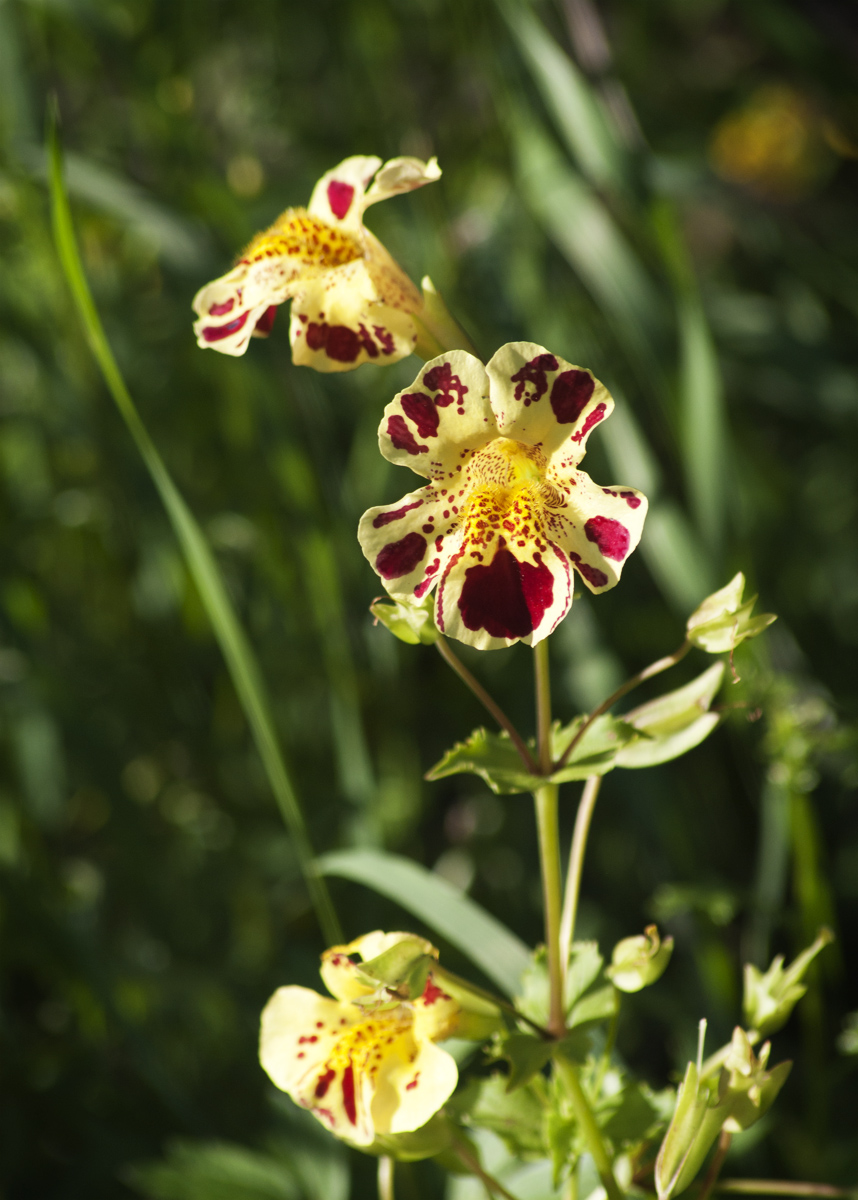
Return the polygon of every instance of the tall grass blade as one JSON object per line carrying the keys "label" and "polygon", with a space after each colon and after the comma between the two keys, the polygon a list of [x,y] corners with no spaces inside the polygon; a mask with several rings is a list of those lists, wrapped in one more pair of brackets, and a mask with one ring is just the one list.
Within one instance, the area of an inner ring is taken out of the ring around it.
{"label": "tall grass blade", "polygon": [[727,429],[723,384],[715,345],[702,303],[694,270],[673,207],[664,199],[658,202],[653,215],[656,232],[674,291],[680,349],[679,388],[681,443],[687,492],[695,522],[708,551],[717,564],[723,548],[728,488]]}
{"label": "tall grass blade", "polygon": [[518,993],[523,972],[532,959],[527,946],[494,917],[440,876],[403,857],[379,851],[358,849],[331,853],[320,859],[318,865],[322,873],[340,876],[361,883],[390,898],[417,917],[461,951],[510,997]]}
{"label": "tall grass blade", "polygon": [[497,5],[511,32],[548,109],[570,153],[585,176],[597,187],[620,191],[625,187],[625,168],[623,152],[599,99],[578,67],[554,40],[536,16],[518,0],[496,0]]}
{"label": "tall grass blade", "polygon": [[174,483],[138,413],[112,353],[83,270],[64,182],[56,116],[52,111],[48,133],[49,176],[54,235],[62,267],[83,324],[87,340],[109,390],[135,442],[164,505],[221,648],[279,808],[292,837],[322,932],[330,945],[341,941],[341,932],[326,883],[318,873],[304,818],[279,744],[258,663],[228,595],[217,563],[197,522]]}

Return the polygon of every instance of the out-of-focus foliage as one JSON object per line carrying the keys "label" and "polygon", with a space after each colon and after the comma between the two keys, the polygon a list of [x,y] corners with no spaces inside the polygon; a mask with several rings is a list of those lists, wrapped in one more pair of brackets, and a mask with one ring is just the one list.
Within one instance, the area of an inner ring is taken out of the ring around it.
{"label": "out-of-focus foliage", "polygon": [[[412,856],[471,893],[531,945],[541,936],[535,839],[528,805],[464,775],[425,785],[420,774],[484,717],[430,646],[403,646],[366,611],[378,588],[353,538],[359,513],[400,493],[375,443],[380,408],[415,375],[415,362],[328,379],[290,365],[284,318],[238,362],[195,348],[189,299],[287,204],[301,202],[320,173],[350,153],[438,155],[445,175],[432,189],[382,205],[369,224],[416,280],[427,271],[486,356],[510,338],[530,338],[593,370],[621,400],[596,478],[622,477],[654,500],[639,557],[614,593],[578,600],[552,643],[560,720],[592,707],[630,673],[680,644],[688,612],[738,569],[779,621],[761,640],[737,647],[724,725],[687,757],[650,771],[615,771],[604,781],[584,883],[580,934],[609,946],[653,917],[676,944],[665,979],[625,1005],[618,1049],[658,1088],[692,1056],[697,1016],[708,1014],[714,1045],[727,1040],[740,1012],[740,962],[794,956],[825,922],[837,929],[839,951],[809,972],[799,1019],[775,1036],[775,1057],[797,1063],[770,1115],[735,1141],[726,1172],[855,1182],[857,1105],[854,1044],[858,895],[858,525],[857,22],[848,2],[605,0],[595,22],[589,4],[477,0],[328,0],[315,6],[211,0],[1,0],[0,18],[0,465],[4,548],[0,592],[0,1182],[4,1196],[195,1195],[169,1189],[188,1161],[202,1190],[232,1174],[238,1196],[342,1195],[341,1175],[319,1178],[305,1132],[274,1099],[256,1060],[258,1013],[280,983],[315,984],[321,937],[227,674],[155,493],[91,363],[58,266],[49,227],[41,133],[48,93],[59,96],[70,189],[87,270],[115,352],[146,424],[211,540],[262,663],[317,848],[382,847]],[[524,647],[467,661],[530,731],[530,652]],[[347,936],[414,920],[352,880],[335,883]],[[372,1163],[353,1158],[355,1196],[374,1188]],[[695,650],[669,685],[688,683],[706,664]],[[438,1194],[434,1168],[413,1166],[415,1187]],[[578,784],[566,784],[565,837]]]}

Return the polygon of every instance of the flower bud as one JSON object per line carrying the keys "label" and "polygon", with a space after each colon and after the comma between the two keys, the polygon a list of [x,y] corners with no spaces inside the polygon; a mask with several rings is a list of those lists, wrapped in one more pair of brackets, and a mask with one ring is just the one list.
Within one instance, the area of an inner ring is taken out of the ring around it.
{"label": "flower bud", "polygon": [[732,651],[740,642],[758,635],[776,619],[776,615],[768,613],[750,617],[757,597],[753,597],[743,604],[742,600],[745,584],[744,574],[739,572],[728,585],[706,598],[689,618],[687,624],[687,637],[694,645],[712,654]]}
{"label": "flower bud", "polygon": [[400,640],[410,645],[435,643],[440,635],[436,625],[433,611],[434,603],[431,596],[427,595],[421,602],[400,600],[389,603],[379,599],[370,604],[370,610],[374,617],[383,624]]}
{"label": "flower bud", "polygon": [[786,1023],[796,1003],[807,992],[807,985],[801,981],[811,963],[824,947],[835,937],[829,928],[822,927],[813,944],[804,951],[784,970],[782,956],[776,956],[765,975],[751,964],[745,964],[743,1009],[746,1025],[760,1037],[765,1037],[778,1030]]}
{"label": "flower bud", "polygon": [[611,964],[605,972],[619,990],[628,993],[636,992],[658,980],[666,968],[672,953],[673,945],[672,936],[661,941],[656,925],[650,925],[645,929],[644,934],[623,939],[614,946]]}

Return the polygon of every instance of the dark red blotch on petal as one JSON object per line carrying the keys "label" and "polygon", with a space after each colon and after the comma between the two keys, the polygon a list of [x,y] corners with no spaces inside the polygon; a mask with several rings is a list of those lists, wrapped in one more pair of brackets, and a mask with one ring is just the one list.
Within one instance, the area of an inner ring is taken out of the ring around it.
{"label": "dark red blotch on petal", "polygon": [[208,342],[212,342],[221,340],[240,330],[246,322],[250,311],[246,311],[234,320],[222,326],[214,326],[204,327],[202,331],[204,340]]}
{"label": "dark red blotch on petal", "polygon": [[580,556],[573,552],[569,555],[580,574],[590,583],[597,588],[604,587],[609,581],[608,576],[601,570],[582,561]]}
{"label": "dark red blotch on petal", "polygon": [[401,398],[401,406],[405,414],[416,426],[418,435],[422,438],[433,437],[437,436],[440,416],[433,400],[428,396],[422,393],[404,394]]}
{"label": "dark red blotch on petal", "polygon": [[422,506],[423,502],[422,499],[392,511],[381,512],[374,518],[372,523],[374,528],[380,528],[392,522],[400,519],[407,513]]}
{"label": "dark red blotch on petal", "polygon": [[434,983],[430,974],[427,980],[422,997],[423,1002],[426,1006],[430,1006],[440,999],[450,999],[449,995]]}
{"label": "dark red blotch on petal", "polygon": [[590,413],[587,417],[581,429],[572,435],[572,441],[580,444],[589,432],[593,426],[603,419],[606,411],[606,407],[605,403],[599,403]]}
{"label": "dark red blotch on petal", "polygon": [[458,605],[463,622],[471,630],[485,629],[490,636],[501,638],[518,638],[526,636],[537,628],[553,599],[553,576],[548,567],[539,560],[536,565],[517,561],[502,538],[490,564],[472,566],[467,569]]}
{"label": "dark red blotch on petal", "polygon": [[[559,364],[555,356],[545,353],[526,363],[518,372],[511,376],[511,381],[517,384],[514,395],[516,400],[523,400],[526,407],[539,400],[547,389],[546,372],[556,370]],[[534,389],[531,395],[527,393],[526,388],[528,383],[534,384]]]}
{"label": "dark red blotch on petal", "polygon": [[330,1068],[320,1076],[317,1082],[314,1093],[316,1098],[323,1098],[335,1076],[335,1070]]}
{"label": "dark red blotch on petal", "polygon": [[620,561],[624,560],[629,551],[630,539],[628,529],[618,521],[604,516],[596,516],[587,521],[584,528],[585,536],[596,545],[605,558]]}
{"label": "dark red blotch on petal", "polygon": [[384,579],[393,579],[408,575],[420,562],[426,553],[427,543],[423,536],[415,532],[411,532],[397,542],[389,543],[379,553],[375,562],[375,568]]}
{"label": "dark red blotch on petal", "polygon": [[550,403],[559,424],[575,423],[594,393],[595,382],[588,372],[581,370],[572,370],[561,373],[554,382],[551,393]]}
{"label": "dark red blotch on petal", "polygon": [[445,407],[453,402],[455,392],[457,404],[461,407],[469,389],[462,382],[459,376],[453,374],[450,363],[446,362],[428,370],[423,377],[423,384],[432,391],[438,391],[443,393],[435,398],[435,404],[439,407]]}
{"label": "dark red blotch on petal", "polygon": [[224,302],[211,305],[209,311],[209,315],[214,316],[222,316],[227,314],[233,309],[235,302],[235,298],[231,297]]}
{"label": "dark red blotch on petal", "polygon": [[404,418],[398,414],[388,417],[387,432],[394,447],[415,455],[428,450],[427,445],[419,445],[416,441]]}
{"label": "dark red blotch on petal", "polygon": [[331,210],[338,219],[343,219],[351,206],[355,190],[352,185],[341,181],[333,180],[327,186],[327,196]]}
{"label": "dark red blotch on petal", "polygon": [[254,336],[261,337],[266,337],[270,334],[277,312],[278,305],[270,305],[264,312],[257,322],[254,331]]}
{"label": "dark red blotch on petal", "polygon": [[311,322],[307,327],[306,338],[309,349],[316,351],[323,350],[333,361],[354,362],[360,353],[361,341],[357,333],[345,326]]}
{"label": "dark red blotch on petal", "polygon": [[343,1098],[345,1112],[348,1119],[352,1125],[356,1125],[356,1115],[355,1088],[353,1068],[350,1064],[345,1069],[342,1082]]}

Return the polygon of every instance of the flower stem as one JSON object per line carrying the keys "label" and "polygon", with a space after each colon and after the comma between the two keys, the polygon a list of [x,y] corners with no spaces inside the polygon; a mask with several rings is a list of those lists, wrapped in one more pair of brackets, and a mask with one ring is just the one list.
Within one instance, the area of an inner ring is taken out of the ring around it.
{"label": "flower stem", "polygon": [[395,1200],[394,1185],[394,1159],[388,1155],[381,1155],[378,1162],[378,1194],[379,1200]]}
{"label": "flower stem", "polygon": [[609,1154],[596,1120],[581,1084],[577,1066],[559,1054],[554,1059],[555,1065],[568,1090],[577,1122],[597,1170],[609,1200],[622,1200],[623,1195],[615,1178]]}
{"label": "flower stem", "polygon": [[568,965],[574,934],[586,846],[593,812],[603,777],[594,775],[587,778],[578,806],[567,875],[560,931],[561,963],[564,973]]}
{"label": "flower stem", "polygon": [[495,720],[507,733],[529,772],[536,775],[540,773],[536,762],[516,728],[497,703],[458,657],[443,636],[439,636],[435,644],[441,656],[472,692]]}
{"label": "flower stem", "polygon": [[722,1129],[718,1142],[717,1148],[698,1194],[697,1200],[707,1200],[716,1184],[722,1167],[732,1142],[732,1133]]}
{"label": "flower stem", "polygon": [[475,1155],[464,1141],[454,1136],[453,1143],[454,1151],[465,1166],[477,1177],[482,1181],[489,1193],[500,1197],[504,1200],[517,1200],[494,1176],[484,1170]]}
{"label": "flower stem", "polygon": [[547,775],[551,773],[552,760],[551,749],[551,700],[548,643],[547,639],[537,644],[534,648],[537,724],[537,741],[540,769],[542,774]]}
{"label": "flower stem", "polygon": [[588,715],[582,726],[570,742],[556,766],[563,767],[592,723],[600,716],[607,711],[622,697],[648,679],[666,670],[680,661],[693,646],[687,638],[674,653],[654,662],[629,679]]}
{"label": "flower stem", "polygon": [[563,986],[565,973],[560,958],[561,883],[558,826],[558,785],[546,784],[534,793],[538,833],[545,916],[545,940],[548,957],[550,999],[548,1029],[554,1037],[562,1038],[566,1031],[564,1012]]}

